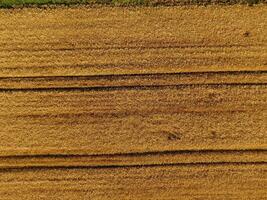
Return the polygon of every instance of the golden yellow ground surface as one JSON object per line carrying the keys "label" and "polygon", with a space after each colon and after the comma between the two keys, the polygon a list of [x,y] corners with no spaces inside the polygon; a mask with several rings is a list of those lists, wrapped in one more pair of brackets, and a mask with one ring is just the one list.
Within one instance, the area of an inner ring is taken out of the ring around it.
{"label": "golden yellow ground surface", "polygon": [[267,199],[267,86],[267,6],[251,6],[234,6],[130,8],[89,8],[81,7],[73,8],[0,10],[0,200],[23,199],[237,199]]}

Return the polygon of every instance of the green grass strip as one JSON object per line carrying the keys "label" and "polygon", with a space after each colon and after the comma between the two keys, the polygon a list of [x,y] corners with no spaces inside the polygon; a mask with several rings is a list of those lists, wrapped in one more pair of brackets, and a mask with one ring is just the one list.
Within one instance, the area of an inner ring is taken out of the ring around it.
{"label": "green grass strip", "polygon": [[225,5],[240,4],[247,4],[251,5],[261,3],[267,3],[267,0],[0,0],[0,8],[4,8],[25,7],[38,6],[40,7],[46,5],[77,5],[81,4],[86,5],[100,5],[123,6],[134,6],[143,5],[150,6],[165,5],[169,6],[178,5],[198,5],[221,4]]}

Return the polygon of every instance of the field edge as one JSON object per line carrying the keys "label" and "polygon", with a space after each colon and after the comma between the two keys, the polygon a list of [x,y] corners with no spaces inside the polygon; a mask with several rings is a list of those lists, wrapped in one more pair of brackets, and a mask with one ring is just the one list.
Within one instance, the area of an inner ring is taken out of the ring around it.
{"label": "field edge", "polygon": [[215,1],[207,0],[0,0],[0,9],[17,8],[29,7],[48,8],[56,8],[59,6],[86,6],[93,7],[106,6],[117,7],[117,6],[121,7],[142,6],[180,6],[197,5],[201,6],[214,5],[228,5],[241,4],[251,6],[257,4],[266,4],[267,0],[213,0]]}

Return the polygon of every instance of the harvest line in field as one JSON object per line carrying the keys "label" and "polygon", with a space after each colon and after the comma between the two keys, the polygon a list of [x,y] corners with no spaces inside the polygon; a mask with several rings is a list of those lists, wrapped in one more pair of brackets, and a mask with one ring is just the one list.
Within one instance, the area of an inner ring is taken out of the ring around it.
{"label": "harvest line in field", "polygon": [[267,83],[206,83],[208,84],[205,83],[201,84],[185,84],[163,85],[147,85],[119,86],[115,86],[85,87],[62,87],[40,88],[0,88],[0,93],[3,92],[46,92],[51,91],[58,92],[79,91],[109,91],[128,90],[150,90],[171,89],[175,89],[190,87],[188,88],[205,87],[210,87],[214,88],[221,87],[236,87],[257,86],[261,86],[266,87]]}
{"label": "harvest line in field", "polygon": [[117,79],[131,77],[140,77],[138,76],[146,77],[150,77],[155,78],[159,76],[180,76],[209,75],[228,75],[226,74],[233,75],[237,75],[242,74],[246,75],[255,74],[267,74],[267,67],[266,70],[256,70],[258,69],[253,70],[253,68],[250,70],[229,70],[225,71],[221,70],[215,71],[186,71],[176,72],[154,73],[133,73],[127,74],[129,73],[121,74],[106,74],[78,75],[70,75],[62,76],[64,75],[38,76],[11,76],[13,77],[4,76],[0,77],[0,80],[8,80],[10,81],[18,79],[18,81],[20,81],[19,79],[27,79],[31,80],[46,79],[50,80],[53,79],[106,79],[108,80],[112,78],[113,79]]}
{"label": "harvest line in field", "polygon": [[[216,50],[216,49],[220,51],[233,48],[235,50],[239,49],[243,50],[250,50],[250,51],[254,49],[258,51],[261,50],[259,47],[262,47],[262,50],[267,48],[266,44],[258,43],[260,44],[220,44],[216,45],[202,44],[183,44],[174,42],[170,43],[165,42],[154,45],[151,43],[144,43],[137,41],[139,43],[134,45],[128,44],[124,46],[120,45],[117,45],[113,43],[109,43],[103,44],[98,46],[93,44],[87,43],[93,46],[88,46],[66,47],[52,47],[61,44],[59,43],[43,43],[46,45],[51,45],[51,47],[43,48],[36,46],[32,48],[20,47],[13,48],[7,47],[0,47],[0,52],[11,52],[17,51],[15,52],[23,51],[28,52],[57,51],[80,51],[84,50],[89,51],[97,51],[102,50],[100,51],[115,50],[135,50],[158,49],[196,49],[194,50],[201,49],[205,49]],[[20,46],[21,45],[25,45],[25,43],[21,43],[17,42],[16,45]],[[30,43],[28,44],[35,45],[40,45],[40,43]],[[6,44],[0,42],[0,45],[4,46]]]}
{"label": "harvest line in field", "polygon": [[215,153],[224,154],[228,154],[235,153],[239,154],[246,153],[256,153],[267,152],[267,149],[261,148],[263,149],[199,149],[177,150],[173,150],[157,151],[137,152],[121,153],[93,154],[80,154],[60,153],[56,154],[52,153],[42,154],[28,154],[4,155],[0,155],[0,159],[15,159],[36,158],[62,158],[83,157],[111,157],[109,158],[116,157],[125,157],[154,156],[166,155],[185,154],[189,155],[192,154],[217,154]]}
{"label": "harvest line in field", "polygon": [[103,91],[134,90],[148,90],[173,89],[177,88],[177,89],[181,88],[190,87],[192,88],[197,87],[235,87],[256,86],[263,86],[263,87],[267,85],[267,83],[210,83],[206,84],[205,83],[201,84],[186,84],[166,85],[147,85],[119,86],[114,86],[94,87],[61,87],[41,88],[0,88],[0,93],[3,92],[45,92],[52,91],[57,92],[78,91]]}
{"label": "harvest line in field", "polygon": [[55,169],[66,170],[75,169],[79,170],[84,169],[106,169],[127,168],[140,168],[169,167],[173,166],[180,167],[197,167],[203,166],[201,167],[214,166],[244,166],[266,166],[267,162],[263,161],[259,162],[205,162],[185,163],[174,163],[154,164],[147,164],[127,165],[106,165],[92,166],[88,165],[84,166],[67,166],[63,165],[55,166],[19,166],[21,167],[13,166],[9,166],[2,168],[0,165],[0,172],[17,171],[22,171],[28,170],[26,171],[45,170],[51,170]]}
{"label": "harvest line in field", "polygon": [[223,71],[191,72],[169,73],[132,74],[121,74],[113,75],[109,74],[105,75],[62,76],[15,77],[0,77],[0,90],[20,90],[26,89],[30,90],[43,89],[56,89],[54,90],[68,89],[72,90],[76,88],[95,88],[96,90],[101,88],[128,87],[151,87],[183,85],[199,85],[216,84],[220,85],[241,84],[267,84],[267,71],[262,70],[260,71]]}
{"label": "harvest line in field", "polygon": [[39,155],[25,155],[3,156],[0,157],[0,168],[4,169],[7,168],[22,168],[43,167],[45,168],[50,167],[54,168],[55,167],[98,167],[143,166],[147,166],[156,165],[160,166],[165,165],[176,165],[183,164],[192,165],[201,164],[205,165],[216,164],[225,164],[238,163],[242,164],[251,163],[267,163],[267,158],[266,149],[226,150],[217,150],[194,150],[174,151],[127,153],[116,154],[82,155],[55,154]]}

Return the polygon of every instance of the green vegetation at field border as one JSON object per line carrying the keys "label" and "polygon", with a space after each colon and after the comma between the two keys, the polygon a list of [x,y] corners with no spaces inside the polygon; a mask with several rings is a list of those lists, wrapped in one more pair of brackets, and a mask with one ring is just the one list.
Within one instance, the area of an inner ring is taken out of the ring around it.
{"label": "green vegetation at field border", "polygon": [[123,6],[137,6],[141,5],[146,6],[152,6],[165,5],[169,6],[180,5],[205,5],[214,4],[225,5],[242,4],[246,4],[250,5],[262,3],[267,3],[267,0],[0,0],[0,8],[5,8],[28,7],[41,7],[57,5],[63,5],[67,6],[74,5],[92,5],[90,6],[96,5],[100,5]]}

